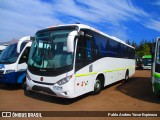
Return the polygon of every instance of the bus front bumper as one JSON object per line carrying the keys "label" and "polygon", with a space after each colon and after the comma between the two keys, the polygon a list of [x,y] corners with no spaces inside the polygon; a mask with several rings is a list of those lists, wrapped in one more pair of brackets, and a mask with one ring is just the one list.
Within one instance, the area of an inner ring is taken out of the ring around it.
{"label": "bus front bumper", "polygon": [[73,98],[73,94],[72,94],[71,90],[68,90],[66,89],[62,86],[56,85],[58,84],[51,85],[47,85],[36,83],[31,80],[26,79],[26,89],[29,90],[34,91],[40,93],[49,95],[63,98]]}
{"label": "bus front bumper", "polygon": [[26,75],[26,74],[25,70],[23,73],[23,71],[21,72],[13,72],[1,75],[0,83],[13,84],[21,84],[23,81]]}
{"label": "bus front bumper", "polygon": [[152,66],[142,66],[144,70],[145,69],[149,69],[150,71],[151,67]]}
{"label": "bus front bumper", "polygon": [[15,72],[11,72],[13,73],[4,74],[1,76],[0,83],[16,83],[16,79]]}

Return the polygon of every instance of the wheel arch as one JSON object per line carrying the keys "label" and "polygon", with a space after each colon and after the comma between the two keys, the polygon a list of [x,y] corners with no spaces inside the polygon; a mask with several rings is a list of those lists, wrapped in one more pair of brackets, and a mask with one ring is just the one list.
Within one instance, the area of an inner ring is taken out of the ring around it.
{"label": "wheel arch", "polygon": [[[96,74],[96,76],[94,77],[94,84],[95,82],[98,77],[99,78],[100,78],[102,82],[102,86],[104,87],[105,81],[105,77],[104,73],[100,73]],[[94,89],[94,85],[93,83],[93,91]]]}

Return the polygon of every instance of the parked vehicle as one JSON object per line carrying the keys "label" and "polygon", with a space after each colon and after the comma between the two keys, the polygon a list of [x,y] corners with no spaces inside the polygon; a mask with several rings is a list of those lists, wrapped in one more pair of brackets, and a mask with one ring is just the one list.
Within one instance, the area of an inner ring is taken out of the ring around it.
{"label": "parked vehicle", "polygon": [[144,55],[142,58],[142,65],[143,69],[151,69],[152,60],[152,56],[150,55]]}
{"label": "parked vehicle", "polygon": [[143,69],[142,64],[142,59],[138,56],[136,56],[136,70],[140,70]]}
{"label": "parked vehicle", "polygon": [[2,51],[9,45],[5,44],[4,45],[0,45],[0,56],[2,52]]}
{"label": "parked vehicle", "polygon": [[156,95],[160,97],[160,38],[157,38],[155,47],[153,48],[152,49],[153,62],[152,69],[152,85],[153,91]]}
{"label": "parked vehicle", "polygon": [[25,37],[21,38],[17,43],[13,44],[10,45],[6,47],[6,48],[2,53],[0,57],[0,83],[5,83],[6,85],[17,84],[23,84],[25,80],[27,65],[28,57],[30,49],[32,43],[30,35]]}
{"label": "parked vehicle", "polygon": [[62,25],[41,30],[38,31],[35,35],[35,39],[33,43],[31,48],[29,57],[27,73],[26,78],[26,86],[25,93],[29,93],[30,91],[34,91],[59,97],[68,98],[74,98],[89,92],[96,94],[100,93],[103,87],[123,79],[128,80],[129,77],[135,73],[135,48],[127,44],[123,41],[117,38],[103,33],[89,26],[81,24],[74,24],[70,25]]}

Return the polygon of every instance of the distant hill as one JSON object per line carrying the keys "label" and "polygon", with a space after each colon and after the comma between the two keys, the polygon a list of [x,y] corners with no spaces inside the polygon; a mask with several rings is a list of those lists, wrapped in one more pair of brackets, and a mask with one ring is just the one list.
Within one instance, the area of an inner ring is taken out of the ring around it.
{"label": "distant hill", "polygon": [[1,42],[0,45],[7,44],[12,44],[18,42],[18,39],[13,38],[12,40],[5,42]]}

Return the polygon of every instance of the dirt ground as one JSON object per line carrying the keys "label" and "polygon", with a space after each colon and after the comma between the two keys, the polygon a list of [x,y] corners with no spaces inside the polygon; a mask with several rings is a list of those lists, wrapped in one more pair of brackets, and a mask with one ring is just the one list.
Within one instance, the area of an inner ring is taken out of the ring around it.
{"label": "dirt ground", "polygon": [[[121,81],[112,85],[106,87],[100,94],[96,95],[87,94],[72,100],[68,101],[65,99],[58,98],[51,96],[35,93],[29,96],[25,96],[24,93],[23,89],[15,87],[7,87],[4,85],[0,85],[0,111],[160,111],[160,98],[158,98],[153,94],[151,84],[151,77],[150,79],[151,74],[149,70],[137,70],[135,74],[132,76],[128,82]],[[124,120],[124,118],[119,118],[115,117],[105,118],[101,118],[105,120],[111,119],[118,120]],[[91,118],[92,117],[85,118],[83,117],[84,120],[97,119],[102,119],[97,117]],[[160,118],[146,118],[142,117],[144,118],[137,118],[139,119],[160,119]],[[59,117],[55,119],[64,119]],[[128,118],[131,120],[136,118]],[[71,120],[76,118],[69,118]]]}

